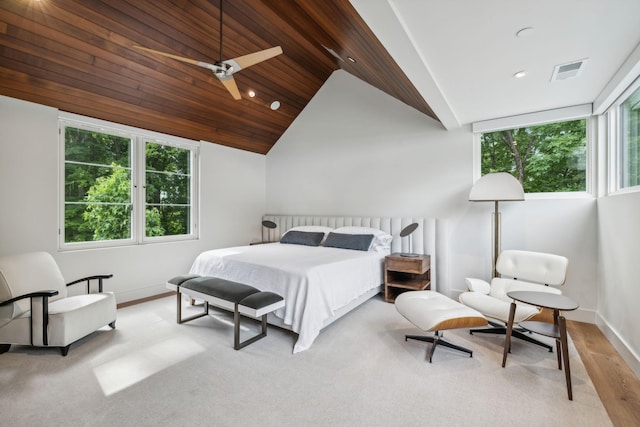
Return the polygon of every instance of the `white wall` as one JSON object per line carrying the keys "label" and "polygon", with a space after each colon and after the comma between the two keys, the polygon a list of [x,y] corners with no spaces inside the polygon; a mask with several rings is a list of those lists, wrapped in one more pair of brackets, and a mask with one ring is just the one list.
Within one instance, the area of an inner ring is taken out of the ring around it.
{"label": "white wall", "polygon": [[54,255],[67,282],[89,274],[113,273],[115,277],[107,282],[107,289],[116,292],[118,303],[164,292],[164,284],[170,277],[187,272],[196,255],[202,250],[246,243],[260,238],[260,221],[265,207],[266,189],[264,180],[266,160],[264,156],[209,143],[202,143],[200,150],[200,240],[77,251],[59,251],[57,242],[58,216],[58,110],[48,107],[0,96],[0,256],[36,250],[44,250]]}
{"label": "white wall", "polygon": [[[464,277],[489,278],[491,273],[490,215],[493,203],[468,203],[468,194],[473,182],[473,138],[470,128],[447,131],[438,123],[343,71],[336,71],[267,155],[267,212],[275,214],[316,214],[436,217],[440,223],[438,258],[444,265],[438,265],[438,289],[454,297],[465,289]],[[580,302],[581,309],[566,316],[595,323],[597,270],[596,207],[595,199],[532,200],[500,204],[503,220],[503,248],[547,251],[567,256],[570,260],[569,276],[563,292]]]}
{"label": "white wall", "polygon": [[634,371],[640,378],[640,334],[637,329],[640,324],[640,310],[638,306],[640,299],[640,223],[638,215],[640,211],[640,192],[603,197],[598,200],[599,276],[598,303],[598,316],[597,323]]}

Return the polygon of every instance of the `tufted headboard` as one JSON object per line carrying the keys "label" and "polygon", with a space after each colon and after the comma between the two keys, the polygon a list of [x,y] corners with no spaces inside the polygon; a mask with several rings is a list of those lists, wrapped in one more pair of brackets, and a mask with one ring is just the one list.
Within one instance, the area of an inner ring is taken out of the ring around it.
{"label": "tufted headboard", "polygon": [[[385,231],[393,236],[391,247],[391,252],[410,252],[430,255],[431,271],[431,290],[436,290],[436,220],[432,218],[386,217],[350,216],[316,216],[294,215],[263,215],[262,220],[271,220],[278,226],[271,233],[271,240],[279,240],[284,233],[292,227],[306,225],[320,225],[335,228],[346,226],[358,226],[375,228]],[[418,227],[411,235],[413,249],[409,249],[409,237],[402,238],[399,236],[401,229],[414,222],[418,223]],[[263,240],[267,240],[268,230],[263,228]]]}

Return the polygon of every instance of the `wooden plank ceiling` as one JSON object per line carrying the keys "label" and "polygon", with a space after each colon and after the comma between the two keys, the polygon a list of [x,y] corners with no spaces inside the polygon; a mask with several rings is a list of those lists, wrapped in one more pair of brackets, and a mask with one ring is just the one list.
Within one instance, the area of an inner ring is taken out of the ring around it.
{"label": "wooden plank ceiling", "polygon": [[[195,140],[204,140],[265,155],[335,70],[342,69],[437,120],[434,113],[347,0],[226,0],[223,5],[223,60],[280,45],[285,53],[233,74],[243,98],[235,101],[210,70],[133,48],[138,45],[209,63],[220,60],[220,17],[219,0],[10,0],[0,2],[0,94],[50,106],[65,111]],[[276,99],[282,106],[274,111],[268,107]],[[254,90],[257,96],[249,98],[248,90]],[[342,60],[331,54],[326,48],[332,49]]]}

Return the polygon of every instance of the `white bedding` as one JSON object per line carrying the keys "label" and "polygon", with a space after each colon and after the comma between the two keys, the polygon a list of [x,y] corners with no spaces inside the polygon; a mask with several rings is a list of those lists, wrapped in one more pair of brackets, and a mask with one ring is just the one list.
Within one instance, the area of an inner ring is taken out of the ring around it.
{"label": "white bedding", "polygon": [[293,351],[295,353],[308,349],[318,335],[324,321],[333,316],[334,312],[360,296],[383,283],[383,264],[385,253],[373,251],[360,251],[334,248],[275,243],[258,245],[235,247],[208,251],[200,254],[193,263],[190,273],[206,276],[214,276],[250,285],[264,291],[271,291],[282,295],[286,301],[285,307],[276,311],[275,315],[299,335]]}

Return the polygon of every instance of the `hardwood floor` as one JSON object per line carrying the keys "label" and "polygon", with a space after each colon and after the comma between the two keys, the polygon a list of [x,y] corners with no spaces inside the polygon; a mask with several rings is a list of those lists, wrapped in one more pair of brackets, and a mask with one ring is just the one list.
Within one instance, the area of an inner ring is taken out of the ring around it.
{"label": "hardwood floor", "polygon": [[603,403],[614,426],[625,427],[640,426],[640,381],[598,328],[596,325],[582,322],[568,321],[567,323],[570,336],[582,360],[598,394]]}

